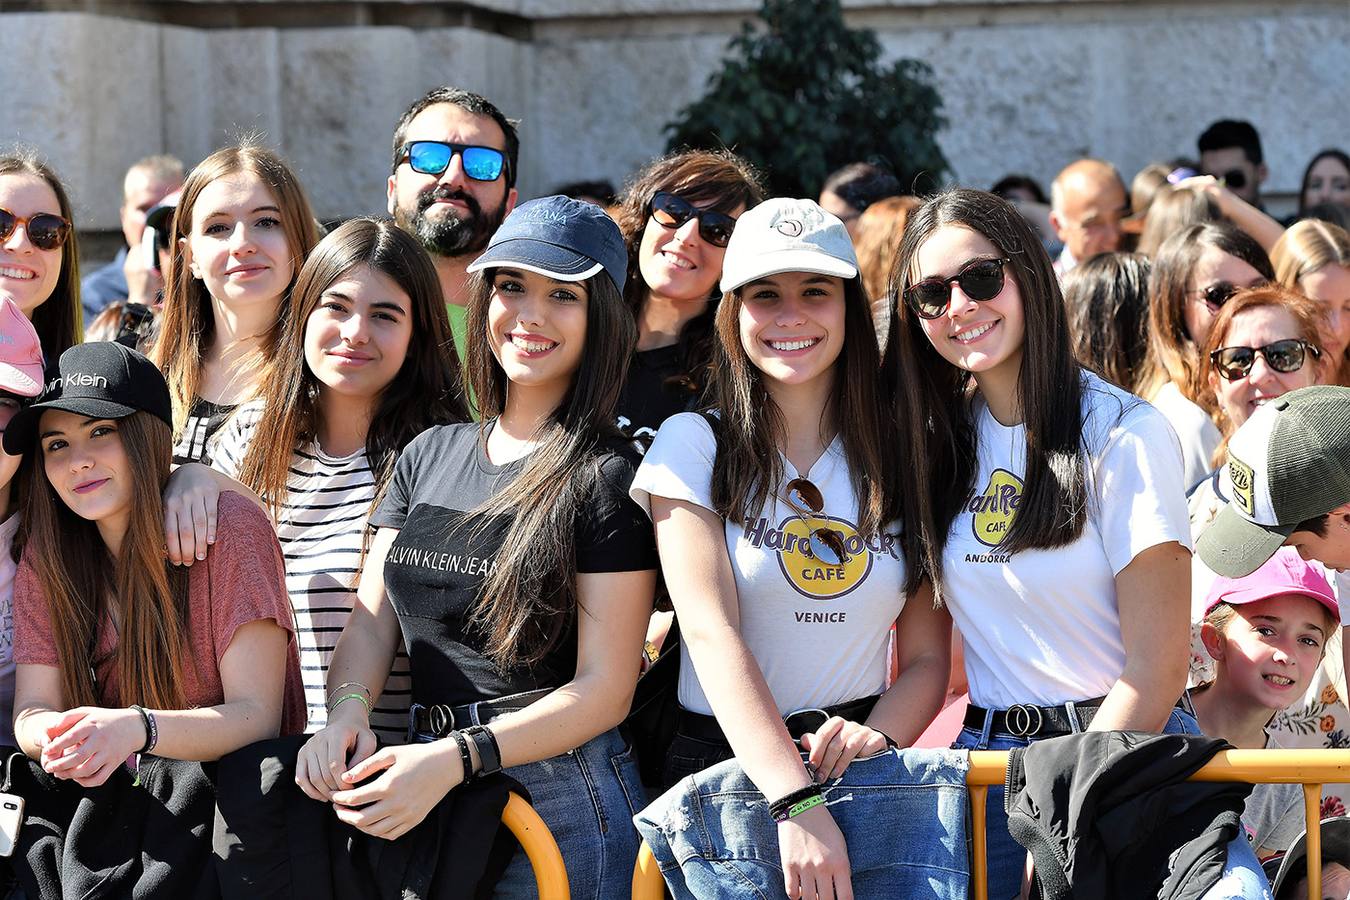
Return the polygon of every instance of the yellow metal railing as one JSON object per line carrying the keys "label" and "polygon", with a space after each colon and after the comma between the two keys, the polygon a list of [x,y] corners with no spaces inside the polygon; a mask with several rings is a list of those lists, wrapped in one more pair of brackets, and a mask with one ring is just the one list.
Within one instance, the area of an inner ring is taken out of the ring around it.
{"label": "yellow metal railing", "polygon": [[530,804],[517,794],[511,793],[502,815],[502,821],[517,839],[530,862],[536,879],[539,900],[570,900],[570,891],[564,862],[558,846],[546,824]]}
{"label": "yellow metal railing", "polygon": [[[1219,753],[1189,780],[1212,782],[1290,783],[1303,785],[1305,822],[1307,828],[1308,900],[1321,898],[1321,845],[1319,823],[1322,784],[1350,782],[1350,750],[1227,750]],[[1009,751],[971,751],[967,783],[969,791],[972,828],[971,855],[972,896],[977,900],[988,900],[986,841],[986,801],[989,786],[1004,785]],[[643,841],[633,875],[633,900],[659,900],[663,897],[664,883],[649,846]]]}

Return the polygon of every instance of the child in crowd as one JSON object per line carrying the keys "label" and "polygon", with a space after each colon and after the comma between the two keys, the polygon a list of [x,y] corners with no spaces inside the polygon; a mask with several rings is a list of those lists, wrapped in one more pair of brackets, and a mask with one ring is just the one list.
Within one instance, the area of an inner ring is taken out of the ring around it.
{"label": "child in crowd", "polygon": [[[869,304],[845,224],[810,200],[773,199],[742,215],[726,251],[716,318],[717,344],[711,391],[715,414],[678,413],[662,426],[634,481],[632,496],[648,508],[655,524],[665,577],[682,629],[679,719],[664,771],[666,786],[734,755],[766,799],[820,800],[822,783],[839,778],[854,760],[914,742],[940,708],[947,682],[950,617],[934,606],[926,582],[907,590],[899,539],[897,481],[885,440],[893,429]],[[827,896],[849,881],[848,849],[826,805],[780,820],[777,834],[784,878],[807,896]],[[898,677],[888,690],[887,658],[892,624],[896,626]],[[797,740],[814,768],[803,767]]]}
{"label": "child in crowd", "polygon": [[[328,725],[300,750],[295,779],[309,797],[331,802],[339,819],[371,835],[395,839],[417,825],[456,785],[502,770],[525,786],[565,858],[573,896],[628,898],[638,841],[629,821],[641,804],[642,790],[636,764],[617,727],[629,710],[655,587],[656,553],[649,523],[626,494],[633,471],[611,423],[637,329],[621,298],[626,257],[618,228],[596,205],[551,196],[516,207],[469,270],[475,274],[468,307],[467,372],[483,421],[433,427],[409,443],[370,522],[377,528],[365,564],[356,604],[331,659]],[[377,750],[368,716],[386,681],[401,630],[410,656],[413,704],[408,718],[413,744]],[[533,896],[535,876],[520,852],[496,888],[504,896]]]}
{"label": "child in crowd", "polygon": [[[286,563],[287,585],[296,619],[311,732],[326,725],[325,679],[333,648],[350,614],[369,541],[368,517],[387,490],[397,456],[409,442],[428,427],[469,420],[460,396],[459,371],[436,271],[414,238],[390,222],[362,218],[345,223],[321,241],[301,269],[276,353],[263,376],[259,399],[246,404],[220,436],[212,466],[246,484],[263,499],[277,529]],[[370,722],[383,744],[402,742],[407,732],[408,661],[401,650]]]}
{"label": "child in crowd", "polygon": [[35,326],[44,353],[52,360],[81,340],[82,323],[77,232],[72,223],[72,207],[62,183],[53,170],[33,154],[0,156],[0,298],[12,300]]}
{"label": "child in crowd", "polygon": [[164,313],[152,355],[168,381],[173,402],[174,463],[209,461],[211,439],[240,404],[255,395],[265,362],[276,356],[296,275],[319,236],[310,204],[295,174],[278,155],[260,147],[246,144],[218,150],[200,163],[187,177],[173,220],[173,253],[166,278]]}
{"label": "child in crowd", "polygon": [[[1233,579],[1217,577],[1211,589],[1201,633],[1204,646],[1215,663],[1214,681],[1190,691],[1199,726],[1207,735],[1224,738],[1238,748],[1276,749],[1282,746],[1265,729],[1275,714],[1302,698],[1325,654],[1327,640],[1339,626],[1339,609],[1331,587],[1318,564],[1304,561],[1293,547],[1285,547],[1249,576]],[[1304,828],[1302,789],[1299,785],[1256,784],[1247,803],[1243,819],[1259,857],[1264,858],[1286,851]]]}
{"label": "child in crowd", "polygon": [[[13,728],[13,708],[15,676],[13,599],[16,562],[12,549],[21,519],[14,482],[22,460],[22,454],[10,454],[0,449],[0,746],[7,748],[16,746]],[[25,402],[41,394],[43,386],[43,355],[36,331],[13,300],[3,299],[0,303],[0,435],[4,431]]]}
{"label": "child in crowd", "polygon": [[34,454],[25,487],[27,539],[14,587],[15,729],[18,745],[52,775],[90,788],[104,783],[118,766],[143,753],[181,760],[212,760],[257,740],[300,731],[305,720],[291,613],[284,590],[281,555],[267,518],[248,500],[230,493],[221,498],[218,540],[206,564],[186,570],[169,565],[164,558],[162,492],[170,470],[172,414],[168,388],[158,369],[147,358],[117,343],[80,344],[63,353],[42,396],[11,419],[3,437],[6,454]]}

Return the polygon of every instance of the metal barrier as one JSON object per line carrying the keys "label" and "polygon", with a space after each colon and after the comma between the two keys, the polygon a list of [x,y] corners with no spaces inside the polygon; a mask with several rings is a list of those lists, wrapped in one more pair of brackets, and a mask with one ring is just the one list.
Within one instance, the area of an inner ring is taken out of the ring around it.
{"label": "metal barrier", "polygon": [[[1350,750],[1229,750],[1218,753],[1189,780],[1212,782],[1290,783],[1303,785],[1305,822],[1307,828],[1308,900],[1321,900],[1321,848],[1320,829],[1312,827],[1320,822],[1320,796],[1323,783],[1350,783]],[[989,786],[1004,785],[1009,751],[971,751],[967,784],[969,791],[972,828],[971,851],[972,896],[977,900],[988,900],[986,843],[985,838],[986,814],[985,805]],[[664,882],[650,849],[644,841],[641,846],[633,877],[632,900],[660,900],[664,895]]]}
{"label": "metal barrier", "polygon": [[511,793],[502,815],[502,822],[517,839],[530,862],[535,876],[540,900],[570,900],[570,891],[564,862],[560,850],[547,825],[529,803],[517,794]]}

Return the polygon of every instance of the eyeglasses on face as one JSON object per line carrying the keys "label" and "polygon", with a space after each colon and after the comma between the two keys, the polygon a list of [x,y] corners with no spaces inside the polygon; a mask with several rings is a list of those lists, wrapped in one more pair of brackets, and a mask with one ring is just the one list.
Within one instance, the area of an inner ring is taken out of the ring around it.
{"label": "eyeglasses on face", "polygon": [[728,214],[698,208],[687,200],[673,193],[657,191],[648,205],[648,216],[667,229],[678,229],[691,219],[697,219],[699,236],[709,244],[722,248],[727,247],[737,221]]}
{"label": "eyeglasses on face", "polygon": [[4,208],[0,208],[0,242],[8,240],[20,225],[24,226],[29,240],[37,248],[46,251],[55,250],[64,244],[68,238],[71,230],[71,223],[63,217],[48,213],[40,213],[27,217],[21,217]]}
{"label": "eyeglasses on face", "polygon": [[1279,373],[1291,373],[1301,369],[1309,351],[1315,358],[1320,357],[1320,348],[1300,339],[1284,339],[1258,347],[1234,346],[1221,348],[1210,354],[1210,359],[1220,376],[1229,381],[1247,377],[1254,365],[1257,355],[1263,357],[1270,368]]}
{"label": "eyeglasses on face", "polygon": [[461,165],[466,176],[472,180],[490,182],[497,180],[506,169],[506,159],[502,150],[485,146],[424,140],[405,143],[395,156],[395,168],[406,160],[414,172],[430,175],[440,175],[445,172],[456,154],[461,155]]}
{"label": "eyeglasses on face", "polygon": [[959,284],[964,295],[978,302],[988,301],[999,295],[1005,284],[1004,266],[1011,261],[1007,258],[986,258],[969,261],[957,274],[947,278],[926,278],[912,285],[904,291],[904,298],[917,315],[926,319],[937,319],[947,312],[950,303],[953,284]]}

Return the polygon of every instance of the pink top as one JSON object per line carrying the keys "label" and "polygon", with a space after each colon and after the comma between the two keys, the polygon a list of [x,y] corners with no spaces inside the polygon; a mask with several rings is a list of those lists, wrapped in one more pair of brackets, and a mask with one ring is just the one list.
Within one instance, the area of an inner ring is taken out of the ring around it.
{"label": "pink top", "polygon": [[[245,497],[228,491],[219,498],[217,540],[206,560],[190,567],[188,596],[190,653],[186,658],[184,693],[190,708],[211,707],[225,702],[219,664],[239,627],[254,621],[270,618],[289,632],[288,660],[283,697],[282,736],[303,732],[306,717],[292,613],[286,591],[281,550],[266,515]],[[59,666],[47,605],[27,551],[20,563],[14,589],[14,657],[17,664]],[[95,667],[100,702],[111,707],[121,707],[114,661],[117,635],[107,614],[100,621],[96,642]]]}

